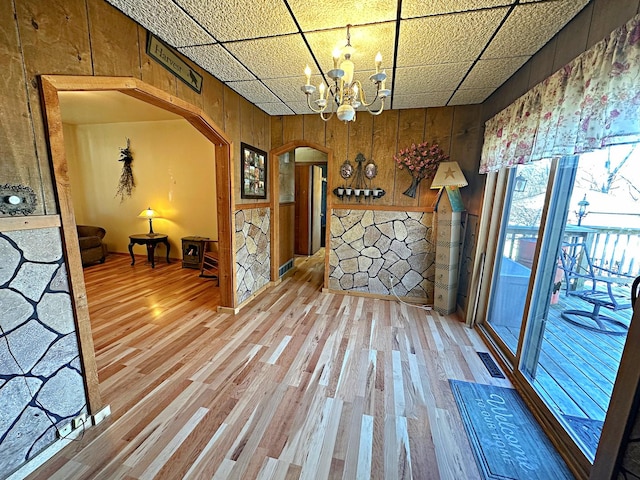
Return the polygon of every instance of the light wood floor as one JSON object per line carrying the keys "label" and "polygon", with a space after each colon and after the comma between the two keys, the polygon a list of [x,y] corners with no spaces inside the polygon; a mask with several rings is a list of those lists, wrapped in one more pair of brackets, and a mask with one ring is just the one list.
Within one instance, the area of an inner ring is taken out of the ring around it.
{"label": "light wood floor", "polygon": [[216,313],[217,291],[212,281],[198,278],[198,271],[181,268],[179,261],[168,265],[161,259],[153,270],[140,259],[133,268],[127,255],[110,255],[105,264],[88,267],[85,272],[102,394],[113,414],[35,472],[31,479],[116,479],[182,478],[295,479],[356,478],[480,479],[447,379],[459,379],[509,387],[508,381],[491,378],[475,351],[487,351],[478,335],[456,320],[396,302],[322,293],[323,254],[299,261],[295,273],[254,300],[236,316]]}

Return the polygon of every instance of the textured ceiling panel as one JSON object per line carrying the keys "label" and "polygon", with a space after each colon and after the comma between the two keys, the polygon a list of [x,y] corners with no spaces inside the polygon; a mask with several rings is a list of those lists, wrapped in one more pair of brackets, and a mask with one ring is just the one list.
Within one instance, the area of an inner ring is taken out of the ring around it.
{"label": "textured ceiling panel", "polygon": [[177,6],[170,0],[106,0],[127,15],[133,18],[150,31],[157,35],[172,46],[177,47],[197,44],[214,43],[214,38],[196,24]]}
{"label": "textured ceiling panel", "polygon": [[530,57],[524,56],[520,57],[506,58],[483,60],[478,61],[460,87],[463,89],[497,88],[499,86],[522,66]]}
{"label": "textured ceiling panel", "polygon": [[396,3],[388,0],[357,0],[353,2],[347,2],[339,0],[326,0],[322,2],[312,3],[306,0],[289,0],[289,4],[303,31],[308,31],[344,27],[349,24],[356,25],[393,21],[396,19],[397,7]]}
{"label": "textured ceiling panel", "polygon": [[304,80],[304,69],[307,64],[313,69],[313,59],[303,40],[302,35],[288,35],[288,36],[246,41],[226,44],[227,48],[250,70],[261,79],[301,75]]}
{"label": "textured ceiling panel", "polygon": [[[346,25],[351,24],[351,43],[354,50],[355,78],[361,82],[370,102],[376,90],[368,78],[375,68],[374,57],[379,50],[383,57],[382,67],[388,75],[387,88],[393,89],[389,101],[394,109],[480,103],[508,79],[527,59],[542,47],[590,1],[586,0],[359,0],[352,2],[328,0],[322,3],[292,0],[106,0],[220,80],[272,115],[310,113],[300,86],[305,83],[304,67],[308,64],[312,71],[312,83],[315,87],[333,66],[332,53],[335,47],[345,47],[347,34]],[[396,18],[399,13],[403,19],[398,25]]]}
{"label": "textured ceiling panel", "polygon": [[252,103],[267,103],[278,102],[279,100],[269,89],[265,87],[263,83],[257,80],[252,81],[230,82],[227,85]]}
{"label": "textured ceiling panel", "polygon": [[268,114],[273,116],[280,115],[294,115],[294,112],[283,103],[266,103],[260,104],[260,103],[255,105],[261,109]]}
{"label": "textured ceiling panel", "polygon": [[393,108],[396,109],[417,108],[422,107],[437,107],[446,105],[454,90],[450,91],[433,91],[425,94],[407,95],[398,94],[393,96]]}
{"label": "textured ceiling panel", "polygon": [[[298,76],[264,80],[264,82],[274,93],[281,100],[286,102],[293,101],[302,102],[306,101],[306,95],[301,91],[301,87],[306,84],[306,78],[303,73]],[[317,88],[322,78],[320,75],[311,75],[311,84]],[[313,99],[318,98],[318,94],[316,89],[316,93],[313,94]]]}
{"label": "textured ceiling panel", "polygon": [[477,89],[463,90],[461,89],[457,90],[450,102],[449,101],[448,105],[467,105],[481,103],[496,89],[493,88],[486,89]]}
{"label": "textured ceiling panel", "polygon": [[405,19],[433,15],[439,15],[454,12],[462,12],[500,6],[515,4],[515,0],[434,0],[427,1],[423,0],[404,0],[402,4],[402,18]]}
{"label": "textured ceiling panel", "polygon": [[[350,28],[351,45],[355,50],[351,57],[357,72],[364,69],[369,70],[375,68],[375,56],[379,51],[382,56],[382,69],[391,69],[393,65],[393,58],[395,38],[395,24],[391,23],[361,27],[354,27]],[[316,58],[324,72],[330,71],[333,67],[333,60],[332,53],[335,48],[341,48],[346,46],[347,27],[334,30],[310,33],[305,35],[308,42]],[[310,65],[313,72],[318,73],[315,64]],[[305,68],[301,65],[300,72]]]}
{"label": "textured ceiling panel", "polygon": [[282,0],[257,1],[253,0],[217,0],[213,2],[204,2],[200,0],[173,0],[178,4],[184,7],[186,11],[215,37],[220,42],[232,40],[248,39],[293,33],[298,31],[296,26],[286,6]]}
{"label": "textured ceiling panel", "polygon": [[469,61],[463,63],[432,65],[417,67],[398,68],[396,71],[396,78],[394,88],[399,94],[406,94],[425,93],[435,90],[449,90],[453,91],[460,83],[473,63]]}
{"label": "textured ceiling panel", "polygon": [[541,48],[572,18],[587,4],[589,0],[559,0],[550,2],[521,5],[516,7],[489,46],[482,58],[492,58],[523,55],[532,55]]}
{"label": "textured ceiling panel", "polygon": [[405,67],[429,64],[448,63],[456,63],[468,60],[475,60],[487,43],[508,10],[507,8],[496,8],[498,9],[448,15],[403,21],[401,25],[397,63],[397,67]]}
{"label": "textured ceiling panel", "polygon": [[223,82],[229,81],[252,80],[256,78],[241,64],[220,45],[212,45],[180,48],[179,51],[201,66]]}

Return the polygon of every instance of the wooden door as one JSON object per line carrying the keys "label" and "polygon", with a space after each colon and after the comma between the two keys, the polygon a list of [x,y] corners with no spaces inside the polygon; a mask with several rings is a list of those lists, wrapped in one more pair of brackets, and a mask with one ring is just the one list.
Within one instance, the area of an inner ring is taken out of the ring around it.
{"label": "wooden door", "polygon": [[300,255],[310,255],[311,251],[311,177],[312,173],[311,166],[301,164],[295,166],[295,254]]}
{"label": "wooden door", "polygon": [[311,230],[311,255],[315,254],[321,247],[322,202],[322,183],[323,179],[322,168],[318,166],[312,166],[312,207]]}

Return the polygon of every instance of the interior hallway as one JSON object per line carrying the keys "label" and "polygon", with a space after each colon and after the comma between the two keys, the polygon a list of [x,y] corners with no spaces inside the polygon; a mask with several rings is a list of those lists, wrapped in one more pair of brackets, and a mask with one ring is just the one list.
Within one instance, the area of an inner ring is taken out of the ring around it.
{"label": "interior hallway", "polygon": [[487,351],[477,333],[456,320],[390,301],[321,293],[324,262],[324,249],[311,258],[297,260],[298,269],[276,286],[269,288],[235,316],[215,312],[217,289],[212,281],[199,278],[197,270],[183,269],[178,261],[168,265],[160,259],[153,270],[143,259],[131,267],[128,255],[110,255],[105,263],[84,269],[103,398],[112,407],[112,415],[29,477],[33,479],[196,478],[363,478],[384,479],[409,478],[480,479],[448,382],[450,378],[509,387],[509,381],[491,378],[475,351]]}

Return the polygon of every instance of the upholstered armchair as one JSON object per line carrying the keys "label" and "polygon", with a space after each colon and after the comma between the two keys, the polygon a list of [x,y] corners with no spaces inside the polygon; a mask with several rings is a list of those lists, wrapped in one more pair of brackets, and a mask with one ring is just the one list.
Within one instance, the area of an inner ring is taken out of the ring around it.
{"label": "upholstered armchair", "polygon": [[77,229],[81,256],[83,266],[99,261],[100,263],[104,263],[107,252],[107,245],[102,241],[106,233],[106,230],[100,227],[95,226],[77,225]]}

